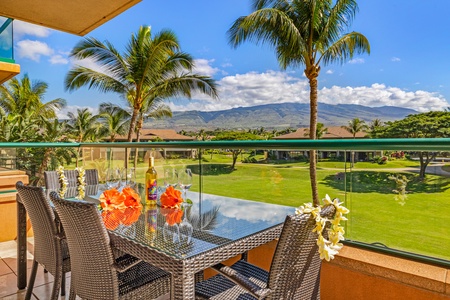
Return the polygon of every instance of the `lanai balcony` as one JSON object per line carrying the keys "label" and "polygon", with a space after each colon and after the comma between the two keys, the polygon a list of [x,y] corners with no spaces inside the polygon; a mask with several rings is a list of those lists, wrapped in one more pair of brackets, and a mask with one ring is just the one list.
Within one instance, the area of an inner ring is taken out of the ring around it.
{"label": "lanai balcony", "polygon": [[[4,160],[2,182],[14,182],[28,175],[34,181],[33,172],[38,166],[32,163],[20,171],[12,171],[27,162],[30,149],[68,147],[80,154],[80,164],[87,168],[99,169],[100,181],[104,181],[104,171],[112,165],[122,167],[128,155],[130,167],[134,164],[135,152],[137,148],[136,180],[142,182],[147,165],[146,161],[150,155],[157,158],[156,169],[162,178],[166,167],[179,164],[188,165],[192,168],[195,180],[191,190],[205,194],[222,195],[255,201],[278,203],[295,207],[311,201],[306,153],[312,148],[319,151],[319,160],[318,165],[319,193],[340,198],[350,210],[349,219],[346,223],[346,243],[340,254],[333,260],[322,264],[321,291],[322,299],[447,299],[450,295],[450,265],[448,232],[446,219],[449,211],[447,204],[450,176],[447,166],[450,139],[392,139],[388,140],[367,140],[277,141],[137,143],[69,144],[0,144]],[[0,279],[15,285],[15,233],[11,232],[0,246],[13,248],[8,252],[0,252]],[[6,201],[6,193],[13,193],[10,188],[4,186],[0,210],[2,214],[0,228],[15,228],[15,205],[13,195]],[[273,241],[249,252],[249,261],[268,269],[277,242]],[[426,152],[435,156],[427,167],[427,178],[423,180],[418,179],[419,155]],[[40,300],[51,285],[52,277],[41,274],[41,285],[35,290]],[[13,286],[11,291],[0,290],[0,296],[17,297],[24,292]],[[230,169],[233,150],[243,149],[234,171]],[[180,157],[178,149],[192,149],[187,157]],[[406,175],[404,194],[397,181]],[[73,163],[64,167],[68,169],[75,167]],[[28,233],[32,244],[32,229]],[[245,211],[238,215],[245,219]],[[207,271],[204,275],[209,276],[212,271]],[[398,157],[399,153],[403,153],[405,157]],[[378,159],[381,154],[386,160]]]}

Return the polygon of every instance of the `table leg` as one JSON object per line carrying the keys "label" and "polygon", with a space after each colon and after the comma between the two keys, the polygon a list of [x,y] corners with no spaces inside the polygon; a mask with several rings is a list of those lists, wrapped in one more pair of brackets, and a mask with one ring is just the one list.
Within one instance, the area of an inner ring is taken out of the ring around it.
{"label": "table leg", "polygon": [[24,205],[20,202],[18,194],[16,197],[17,207],[17,272],[18,270],[17,279],[17,285],[18,289],[22,289],[26,288],[27,272],[27,239],[26,211]]}
{"label": "table leg", "polygon": [[173,281],[172,281],[175,288],[174,289],[174,298],[172,299],[179,300],[191,300],[195,299],[195,276],[193,275],[190,276],[188,275],[183,276],[174,276],[172,277]]}

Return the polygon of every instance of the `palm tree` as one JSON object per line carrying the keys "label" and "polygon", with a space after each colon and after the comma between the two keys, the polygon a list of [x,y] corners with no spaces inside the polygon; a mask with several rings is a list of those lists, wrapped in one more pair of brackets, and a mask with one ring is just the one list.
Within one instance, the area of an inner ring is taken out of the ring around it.
{"label": "palm tree", "polygon": [[377,119],[372,120],[368,127],[369,133],[371,138],[377,138],[379,134],[379,131],[383,128],[384,124],[380,119],[376,118]]}
{"label": "palm tree", "polygon": [[[192,73],[194,65],[193,58],[188,54],[180,51],[179,43],[175,34],[169,30],[164,30],[152,36],[150,27],[141,26],[136,34],[132,34],[131,38],[123,55],[108,41],[103,43],[94,38],[87,38],[79,42],[71,52],[71,56],[80,60],[89,59],[95,62],[100,68],[97,70],[77,65],[66,75],[65,82],[66,89],[70,91],[86,86],[90,88],[96,88],[103,92],[114,92],[118,93],[132,104],[132,111],[127,141],[131,142],[133,137],[139,116],[144,106],[151,106],[145,103],[159,99],[166,99],[179,96],[190,98],[194,91],[206,94],[214,98],[218,98],[215,81],[209,77]],[[130,102],[128,97],[132,97]]]}
{"label": "palm tree", "polygon": [[[328,130],[323,123],[318,122],[317,124],[316,131],[316,138],[319,139],[325,134],[326,134]],[[307,130],[305,130],[304,136],[310,136],[310,132],[308,128]]]}
{"label": "palm tree", "polygon": [[[235,47],[248,40],[258,43],[265,43],[274,47],[281,68],[305,66],[305,74],[309,81],[310,89],[310,125],[311,139],[316,139],[318,90],[318,78],[322,64],[326,65],[336,62],[344,63],[358,53],[370,53],[370,45],[365,36],[357,32],[345,33],[352,21],[358,8],[355,0],[293,0],[289,1],[281,0],[255,0],[253,6],[254,12],[249,15],[238,18],[228,31],[230,44]],[[319,199],[317,187],[315,150],[310,150],[310,175],[313,203],[319,206]]]}
{"label": "palm tree", "polygon": [[48,102],[41,102],[48,88],[48,84],[42,81],[31,81],[26,73],[21,80],[14,78],[0,86],[0,105],[5,115],[15,116],[17,123],[40,125],[42,120],[52,119],[56,118],[56,111],[66,106],[66,101],[61,98],[57,98]]}
{"label": "palm tree", "polygon": [[[366,130],[367,130],[368,126],[366,125],[364,120],[360,120],[359,118],[355,118],[348,122],[348,126],[342,126],[342,128],[346,129],[348,132],[352,134],[354,140],[356,138],[356,134],[359,132]],[[355,166],[354,165],[354,159],[355,153],[353,150],[351,153],[351,167]]]}
{"label": "palm tree", "polygon": [[[84,142],[93,142],[97,141],[102,138],[101,133],[101,128],[102,126],[98,120],[101,117],[98,115],[94,115],[86,108],[82,109],[77,109],[77,113],[69,112],[68,114],[69,120],[67,125],[68,131],[68,136],[75,140],[74,141],[79,143]],[[79,160],[82,149],[78,148],[77,154],[76,165],[78,167]]]}
{"label": "palm tree", "polygon": [[103,124],[106,131],[105,135],[109,136],[109,142],[114,142],[117,135],[125,135],[129,128],[130,120],[130,116],[128,112],[122,108],[112,103],[101,103],[99,109],[100,122]]}

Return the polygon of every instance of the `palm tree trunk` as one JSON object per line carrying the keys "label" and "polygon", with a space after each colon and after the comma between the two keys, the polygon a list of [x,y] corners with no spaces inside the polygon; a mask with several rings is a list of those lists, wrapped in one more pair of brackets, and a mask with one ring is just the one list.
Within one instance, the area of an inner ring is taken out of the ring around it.
{"label": "palm tree trunk", "polygon": [[[317,95],[318,83],[317,79],[318,73],[315,67],[314,68],[313,72],[308,72],[309,70],[305,71],[309,79],[310,89],[310,130],[309,128],[310,139],[314,140],[317,139],[316,133],[317,123]],[[309,150],[310,168],[310,176],[311,188],[313,204],[316,206],[320,205],[318,193],[316,168],[317,166],[316,154],[316,150]]]}
{"label": "palm tree trunk", "polygon": [[[135,107],[134,107],[132,115],[130,122],[130,125],[127,142],[132,142],[133,136],[136,126],[136,122],[139,112],[139,108]],[[128,168],[129,155],[129,151],[126,155],[125,160],[125,168]]]}
{"label": "palm tree trunk", "polygon": [[54,148],[47,148],[44,153],[43,158],[43,159],[37,173],[37,176],[38,178],[36,182],[36,185],[39,185],[41,182],[43,185],[44,181],[44,170],[45,172],[48,168],[48,164],[51,153],[52,155],[53,149]]}
{"label": "palm tree trunk", "polygon": [[[136,132],[136,142],[139,143],[140,141],[140,131],[142,127],[143,120],[142,116],[137,123]],[[136,170],[138,163],[138,148],[135,148],[134,166],[135,170]]]}

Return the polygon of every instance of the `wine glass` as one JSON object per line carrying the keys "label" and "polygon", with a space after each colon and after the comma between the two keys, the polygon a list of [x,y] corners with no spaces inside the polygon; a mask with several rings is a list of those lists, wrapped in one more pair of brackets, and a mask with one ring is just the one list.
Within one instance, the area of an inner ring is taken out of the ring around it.
{"label": "wine glass", "polygon": [[193,232],[193,227],[190,223],[187,218],[187,215],[190,211],[192,204],[193,203],[187,202],[186,201],[182,203],[183,213],[183,217],[182,221],[179,225],[179,231],[182,239],[185,240],[188,245],[190,243]]}
{"label": "wine glass", "polygon": [[128,186],[132,188],[132,189],[136,189],[136,175],[135,168],[124,168],[122,171],[122,182],[124,186]]}
{"label": "wine glass", "polygon": [[164,184],[165,188],[168,188],[170,186],[176,187],[178,183],[178,174],[176,169],[172,167],[165,167],[164,170]]}
{"label": "wine glass", "polygon": [[187,168],[186,169],[182,169],[179,173],[178,171],[178,182],[180,189],[182,189],[184,196],[184,200],[186,203],[187,197],[187,192],[190,188],[192,185],[192,173],[191,169]]}
{"label": "wine glass", "polygon": [[106,183],[107,189],[116,188],[118,188],[120,181],[121,176],[120,169],[118,168],[109,168],[106,172]]}

